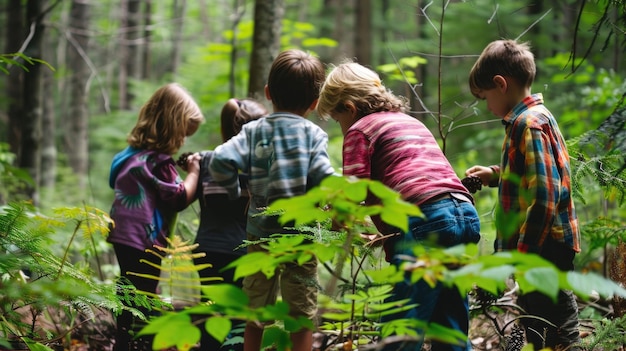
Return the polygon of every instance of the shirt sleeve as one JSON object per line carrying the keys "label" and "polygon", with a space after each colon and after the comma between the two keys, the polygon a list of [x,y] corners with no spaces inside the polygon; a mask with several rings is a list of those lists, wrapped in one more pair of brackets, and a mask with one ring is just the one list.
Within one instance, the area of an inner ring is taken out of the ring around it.
{"label": "shirt sleeve", "polygon": [[238,198],[241,194],[241,185],[239,181],[239,170],[245,173],[249,173],[247,157],[251,151],[249,145],[246,133],[241,132],[214,150],[212,159],[209,165],[211,175],[216,183],[227,189],[230,200]]}
{"label": "shirt sleeve", "polygon": [[520,145],[520,149],[524,154],[526,172],[521,180],[519,198],[521,208],[526,209],[524,218],[520,228],[518,246],[518,251],[525,252],[539,253],[540,249],[550,230],[552,224],[549,219],[554,218],[556,207],[556,194],[561,183],[560,176],[556,167],[555,157],[550,146],[548,136],[539,129],[527,128],[524,132]]}
{"label": "shirt sleeve", "polygon": [[155,179],[156,186],[159,192],[159,197],[162,202],[168,204],[168,207],[177,212],[184,210],[187,206],[187,197],[184,184],[178,172],[172,159],[159,163],[154,169],[153,172]]}
{"label": "shirt sleeve", "polygon": [[361,131],[350,131],[344,136],[343,153],[343,173],[347,176],[354,176],[360,178],[371,178],[370,142]]}

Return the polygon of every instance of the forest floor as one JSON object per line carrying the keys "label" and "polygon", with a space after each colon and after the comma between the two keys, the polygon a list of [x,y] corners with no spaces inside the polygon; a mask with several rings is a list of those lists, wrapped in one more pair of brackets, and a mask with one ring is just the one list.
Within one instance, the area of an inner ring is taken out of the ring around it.
{"label": "forest floor", "polygon": [[[519,314],[515,303],[516,298],[515,293],[511,292],[491,302],[488,309],[482,307],[473,300],[470,323],[470,340],[473,351],[496,351],[521,350],[523,342],[523,337],[516,333],[515,319]],[[114,343],[115,320],[109,311],[103,311],[96,318],[79,322],[71,337],[70,347],[60,348],[64,351],[112,351]],[[343,350],[344,348],[318,332],[312,351]],[[594,332],[593,325],[585,320],[581,320],[581,336],[583,340]],[[594,304],[587,302],[580,302],[579,306],[581,310]],[[601,306],[596,304],[595,308],[600,308],[611,312],[611,306]],[[623,347],[612,347],[609,351],[626,351]],[[423,350],[428,351],[429,347],[426,343]],[[603,349],[595,348],[594,351],[606,351]]]}

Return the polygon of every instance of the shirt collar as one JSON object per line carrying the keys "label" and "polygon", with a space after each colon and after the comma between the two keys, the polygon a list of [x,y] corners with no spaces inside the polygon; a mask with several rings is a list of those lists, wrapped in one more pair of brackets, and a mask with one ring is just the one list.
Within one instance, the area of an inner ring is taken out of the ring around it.
{"label": "shirt collar", "polygon": [[512,109],[502,120],[502,125],[506,126],[514,123],[517,117],[527,110],[534,106],[543,104],[543,97],[541,93],[537,93],[529,95],[525,98]]}

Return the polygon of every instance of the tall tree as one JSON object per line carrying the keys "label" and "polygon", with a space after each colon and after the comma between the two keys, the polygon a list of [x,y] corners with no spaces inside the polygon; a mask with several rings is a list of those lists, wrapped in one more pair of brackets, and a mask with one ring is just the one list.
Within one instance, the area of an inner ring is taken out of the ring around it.
{"label": "tall tree", "polygon": [[[142,43],[141,19],[142,15],[141,10],[141,0],[128,0],[127,25],[127,29],[125,32],[125,42],[127,49],[127,54],[126,67],[127,77],[131,79],[139,79],[141,75],[141,53]],[[128,109],[132,107],[134,95],[131,89],[126,89],[126,100]]]}
{"label": "tall tree", "polygon": [[88,172],[88,124],[89,114],[88,110],[89,80],[90,76],[89,59],[87,55],[89,51],[90,6],[87,0],[73,0],[71,4],[68,39],[70,43],[67,48],[68,67],[71,77],[69,87],[69,93],[70,101],[64,123],[65,132],[64,144],[70,167],[79,176],[78,189],[84,189],[86,184],[85,180]]}
{"label": "tall tree", "polygon": [[171,71],[175,77],[181,62],[182,49],[183,35],[183,25],[185,17],[187,2],[186,0],[174,0],[173,4],[174,22],[173,38],[172,47],[172,54],[171,67],[170,71]]}
{"label": "tall tree", "polygon": [[128,94],[128,71],[127,73],[128,66],[125,64],[128,59],[128,48],[126,44],[126,40],[128,24],[128,16],[129,7],[128,2],[131,0],[121,0],[120,25],[119,45],[119,49],[117,53],[117,56],[121,64],[118,65],[119,69],[118,74],[118,89],[119,109],[124,110],[129,109],[129,104],[127,100]]}
{"label": "tall tree", "polygon": [[[8,117],[8,139],[11,151],[19,157],[20,153],[21,137],[21,133],[22,99],[23,70],[16,66],[11,66],[8,77],[8,81],[6,85],[6,97],[8,105],[7,113]],[[6,45],[4,49],[6,53],[18,53],[24,39],[24,10],[21,0],[9,0],[6,8],[7,12],[6,16],[7,20],[6,25]]]}
{"label": "tall tree", "polygon": [[[43,84],[42,91],[42,130],[48,132],[42,133],[41,154],[41,180],[40,184],[41,188],[53,190],[56,183],[57,148],[56,143],[55,102],[54,98],[55,86],[55,78],[52,70],[44,69],[42,73]],[[55,48],[51,45],[45,45],[43,49],[44,51],[44,57],[48,58],[53,56],[53,50]]]}
{"label": "tall tree", "polygon": [[[19,166],[27,170],[34,181],[34,186],[29,191],[27,195],[38,204],[38,187],[40,176],[41,117],[42,76],[41,72],[42,64],[38,62],[34,62],[28,65],[28,74],[24,75],[23,98],[23,114],[21,126],[22,135],[20,148],[21,150]],[[26,47],[23,53],[30,57],[40,59],[42,58],[42,48],[44,33],[44,27],[43,23],[45,15],[44,8],[45,0],[29,0],[27,3],[26,14],[27,22],[29,25],[29,32]]]}
{"label": "tall tree", "polygon": [[372,13],[372,9],[371,0],[359,0],[356,4],[355,13],[356,17],[355,26],[355,42],[356,54],[358,62],[364,65],[370,65],[372,62],[372,25],[371,21]]}
{"label": "tall tree", "polygon": [[254,25],[253,44],[250,62],[250,76],[248,90],[248,96],[260,99],[264,96],[264,88],[271,65],[280,50],[280,38],[282,26],[282,22],[285,12],[285,5],[284,0],[256,0],[254,12]]}
{"label": "tall tree", "polygon": [[233,5],[233,20],[231,26],[232,33],[231,40],[230,66],[229,79],[229,94],[231,97],[235,97],[236,85],[236,78],[235,80],[236,72],[236,64],[239,53],[237,44],[238,36],[238,27],[241,20],[245,12],[245,3],[242,4],[242,0],[234,0]]}
{"label": "tall tree", "polygon": [[152,0],[144,0],[144,21],[143,42],[142,61],[142,70],[141,79],[148,79],[150,76],[151,49],[150,45],[151,43],[152,21]]}

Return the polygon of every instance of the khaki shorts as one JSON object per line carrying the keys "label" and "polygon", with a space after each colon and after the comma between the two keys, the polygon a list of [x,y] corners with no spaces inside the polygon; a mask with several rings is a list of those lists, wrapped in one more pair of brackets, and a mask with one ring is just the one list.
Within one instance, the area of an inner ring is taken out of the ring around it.
{"label": "khaki shorts", "polygon": [[[315,320],[317,312],[318,279],[317,272],[317,259],[315,258],[301,265],[294,263],[287,263],[282,265],[269,280],[262,272],[258,272],[252,275],[244,277],[243,284],[243,290],[250,299],[250,307],[257,308],[275,304],[277,300],[279,293],[283,301],[289,305],[289,315],[296,318],[303,316],[311,320]],[[248,253],[262,251],[267,251],[259,245],[255,244],[247,247]],[[269,321],[262,324],[270,324],[273,322]],[[248,238],[251,240],[258,240],[258,238]]]}

